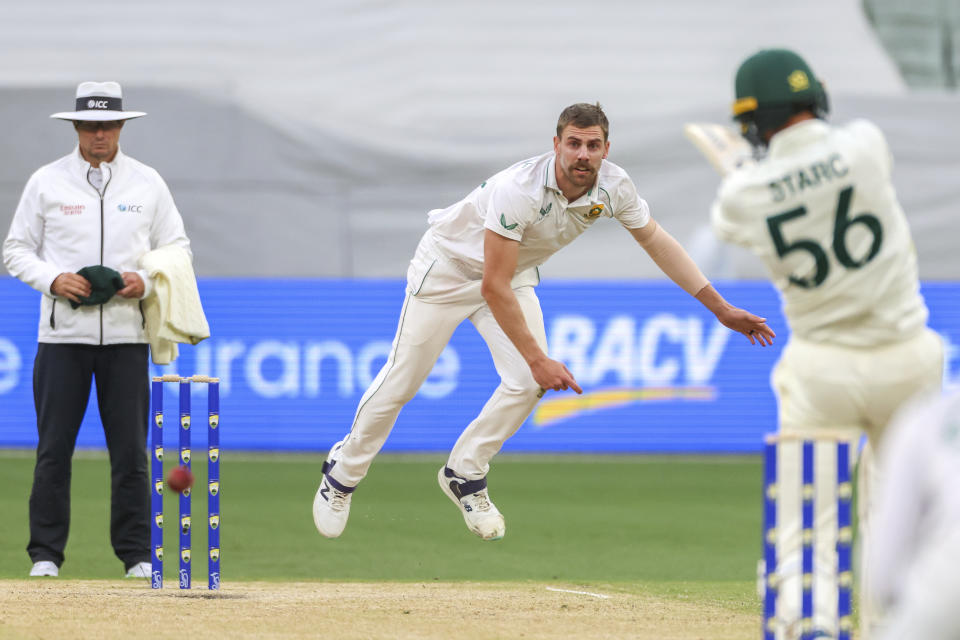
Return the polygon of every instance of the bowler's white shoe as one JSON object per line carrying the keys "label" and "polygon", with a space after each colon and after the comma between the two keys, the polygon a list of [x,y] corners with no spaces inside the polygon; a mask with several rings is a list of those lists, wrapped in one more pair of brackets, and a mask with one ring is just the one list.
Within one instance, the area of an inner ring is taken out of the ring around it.
{"label": "bowler's white shoe", "polygon": [[28,576],[35,577],[57,577],[59,574],[59,570],[56,564],[51,561],[37,561],[33,566]]}
{"label": "bowler's white shoe", "polygon": [[458,476],[451,470],[445,466],[438,471],[438,482],[442,490],[459,508],[469,530],[485,540],[500,540],[505,534],[505,524],[504,517],[490,500],[485,479],[470,481]]}
{"label": "bowler's white shoe", "polygon": [[322,468],[322,479],[313,503],[313,516],[315,525],[320,534],[328,538],[335,538],[341,535],[346,525],[349,514],[351,498],[355,487],[348,487],[341,484],[329,476],[329,472],[336,463],[342,442],[338,442],[332,448]]}
{"label": "bowler's white shoe", "polygon": [[150,578],[152,574],[152,565],[148,562],[141,562],[134,565],[126,572],[125,577],[128,578]]}

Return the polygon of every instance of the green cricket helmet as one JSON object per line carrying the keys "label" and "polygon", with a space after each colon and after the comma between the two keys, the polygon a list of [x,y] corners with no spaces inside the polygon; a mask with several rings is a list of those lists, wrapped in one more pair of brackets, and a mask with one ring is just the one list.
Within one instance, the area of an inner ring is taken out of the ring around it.
{"label": "green cricket helmet", "polygon": [[766,49],[758,52],[745,60],[738,69],[735,81],[735,101],[733,105],[733,117],[740,123],[742,134],[755,146],[766,147],[765,133],[778,130],[796,113],[809,110],[818,118],[825,118],[829,110],[827,95],[823,86],[803,59],[794,52],[784,49]]}

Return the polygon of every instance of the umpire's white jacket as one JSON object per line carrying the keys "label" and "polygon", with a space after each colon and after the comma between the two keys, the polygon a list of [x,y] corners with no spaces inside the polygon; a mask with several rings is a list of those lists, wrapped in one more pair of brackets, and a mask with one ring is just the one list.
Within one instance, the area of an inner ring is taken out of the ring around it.
{"label": "umpire's white jacket", "polygon": [[3,247],[4,265],[11,274],[42,293],[38,340],[47,343],[76,343],[102,345],[147,342],[139,300],[115,296],[103,305],[72,308],[67,298],[53,296],[49,288],[58,275],[92,265],[103,265],[121,272],[138,272],[145,284],[145,296],[150,294],[152,286],[145,271],[138,269],[138,259],[152,249],[174,243],[190,251],[182,220],[167,186],[156,171],[118,151],[112,162],[100,164],[103,177],[102,195],[87,179],[91,167],[76,148],[72,153],[37,170],[28,180]]}

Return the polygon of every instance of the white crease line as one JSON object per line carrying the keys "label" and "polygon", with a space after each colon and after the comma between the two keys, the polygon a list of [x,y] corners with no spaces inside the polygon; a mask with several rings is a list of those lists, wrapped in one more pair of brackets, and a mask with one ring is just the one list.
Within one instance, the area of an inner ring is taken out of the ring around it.
{"label": "white crease line", "polygon": [[546,589],[550,591],[568,593],[580,595],[585,595],[598,598],[605,599],[609,599],[610,596],[602,594],[595,593],[583,591],[572,590],[556,588],[547,586]]}

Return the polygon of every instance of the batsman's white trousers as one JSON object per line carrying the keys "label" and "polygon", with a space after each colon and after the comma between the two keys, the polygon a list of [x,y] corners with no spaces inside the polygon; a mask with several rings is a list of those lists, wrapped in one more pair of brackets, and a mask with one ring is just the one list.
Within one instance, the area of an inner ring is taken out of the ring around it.
{"label": "batsman's white trousers", "polygon": [[[876,484],[876,473],[871,448],[877,446],[894,412],[913,395],[940,388],[943,374],[943,345],[939,335],[928,328],[917,335],[899,343],[868,349],[858,349],[813,343],[792,336],[773,372],[772,383],[778,400],[780,429],[814,439],[825,433],[847,433],[853,453],[862,434],[867,434],[868,443],[861,457],[857,487],[859,547],[869,535],[869,506]],[[777,617],[789,623],[799,618],[801,574],[801,459],[799,443],[781,445],[778,460],[778,549],[780,584]],[[829,630],[836,625],[837,596],[836,585],[836,446],[824,444],[816,446],[815,485],[815,566],[814,570],[815,626]],[[861,639],[868,640],[867,630],[879,614],[868,595],[861,592]]]}
{"label": "batsman's white trousers", "polygon": [[[429,230],[420,242],[407,274],[407,291],[389,358],[361,399],[350,431],[344,441],[331,476],[343,485],[354,487],[365,477],[370,465],[387,438],[403,406],[415,395],[455,330],[464,320],[469,319],[487,344],[501,382],[477,417],[464,430],[451,451],[447,466],[469,481],[486,477],[490,461],[508,438],[514,434],[537,404],[540,389],[523,357],[500,327],[481,295],[481,274],[472,272],[463,264],[445,257],[434,249]],[[529,329],[542,349],[547,352],[546,336],[541,308],[533,286],[539,280],[535,269],[520,273],[511,283]]]}

